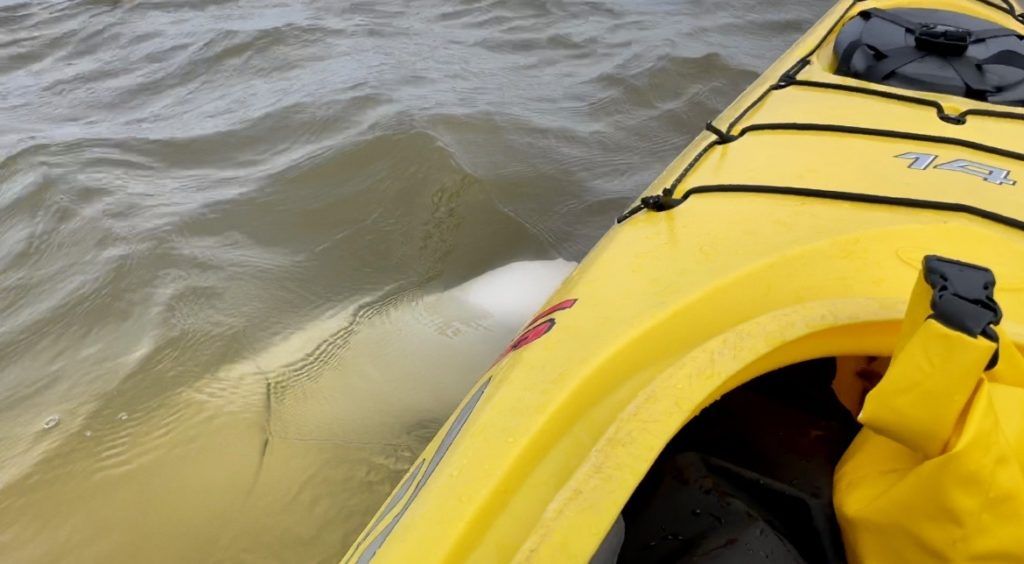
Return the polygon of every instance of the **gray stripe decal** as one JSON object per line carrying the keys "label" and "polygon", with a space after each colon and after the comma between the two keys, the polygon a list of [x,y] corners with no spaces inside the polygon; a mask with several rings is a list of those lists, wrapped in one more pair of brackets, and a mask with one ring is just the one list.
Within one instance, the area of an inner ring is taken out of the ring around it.
{"label": "gray stripe decal", "polygon": [[405,477],[397,491],[388,502],[386,506],[380,513],[359,539],[356,545],[354,553],[358,552],[359,547],[364,543],[372,532],[377,528],[380,523],[397,505],[402,500],[414,481],[419,475],[425,461],[421,459],[413,470]]}
{"label": "gray stripe decal", "polygon": [[442,439],[426,468],[424,473],[412,493],[395,516],[388,524],[366,548],[357,561],[357,564],[369,564],[379,549],[396,526],[436,468],[470,416],[490,382],[489,378],[480,385],[460,411]]}

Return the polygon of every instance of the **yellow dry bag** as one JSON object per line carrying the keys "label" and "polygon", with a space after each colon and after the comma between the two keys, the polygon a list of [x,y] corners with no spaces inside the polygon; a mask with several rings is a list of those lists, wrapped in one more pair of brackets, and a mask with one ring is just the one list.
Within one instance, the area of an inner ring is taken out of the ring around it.
{"label": "yellow dry bag", "polygon": [[834,499],[850,562],[1024,562],[1024,361],[1010,340],[997,327],[1002,314],[994,298],[995,277],[986,268],[932,256],[925,258],[923,271],[913,292],[897,347],[884,378],[866,397],[859,419],[864,426],[845,454],[836,470]]}

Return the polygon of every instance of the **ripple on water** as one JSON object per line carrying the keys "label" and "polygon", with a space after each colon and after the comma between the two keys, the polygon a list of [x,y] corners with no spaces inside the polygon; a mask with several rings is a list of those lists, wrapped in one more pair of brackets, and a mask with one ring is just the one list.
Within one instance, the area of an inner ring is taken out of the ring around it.
{"label": "ripple on water", "polygon": [[472,0],[460,2],[215,0],[0,0],[0,320],[0,555],[14,561],[336,561],[470,384],[516,330],[444,296],[445,289],[518,259],[581,258],[619,213],[689,139],[828,6],[824,0],[766,6],[758,0],[602,0],[589,2]]}

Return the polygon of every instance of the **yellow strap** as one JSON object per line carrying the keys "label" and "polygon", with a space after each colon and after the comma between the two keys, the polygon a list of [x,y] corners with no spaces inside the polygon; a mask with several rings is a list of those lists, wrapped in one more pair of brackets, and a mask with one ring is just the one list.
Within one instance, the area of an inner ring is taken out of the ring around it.
{"label": "yellow strap", "polygon": [[990,382],[1024,388],[1024,358],[1014,345],[1012,340],[1003,329],[996,327],[1000,345],[998,365],[985,375]]}

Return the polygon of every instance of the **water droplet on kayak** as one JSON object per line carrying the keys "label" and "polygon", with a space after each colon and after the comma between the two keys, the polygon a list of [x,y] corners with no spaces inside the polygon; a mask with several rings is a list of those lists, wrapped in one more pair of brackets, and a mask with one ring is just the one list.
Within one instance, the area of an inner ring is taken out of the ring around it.
{"label": "water droplet on kayak", "polygon": [[121,412],[117,417],[118,420],[124,421],[128,419],[128,414],[125,412]]}
{"label": "water droplet on kayak", "polygon": [[84,434],[86,437],[90,437],[92,436],[92,432],[88,430],[84,432]]}
{"label": "water droplet on kayak", "polygon": [[45,420],[43,424],[43,429],[51,429],[59,425],[60,421],[60,417],[57,415],[52,415]]}

